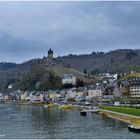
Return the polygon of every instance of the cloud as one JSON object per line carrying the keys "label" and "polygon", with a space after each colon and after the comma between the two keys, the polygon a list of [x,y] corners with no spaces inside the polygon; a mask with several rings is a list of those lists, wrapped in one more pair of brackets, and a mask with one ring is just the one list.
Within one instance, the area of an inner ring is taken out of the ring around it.
{"label": "cloud", "polygon": [[77,1],[71,2],[62,1],[60,2],[29,2],[0,2],[0,50],[1,56],[0,60],[9,60],[19,62],[21,62],[31,58],[37,57],[41,57],[47,53],[47,50],[51,47],[55,51],[56,55],[63,55],[71,53],[77,54],[82,53],[89,53],[93,51],[107,51],[120,48],[139,48],[140,42],[139,38],[140,34],[139,26],[140,24],[140,14],[139,16],[140,8],[140,2],[97,2],[93,1],[87,2],[75,2]]}
{"label": "cloud", "polygon": [[42,54],[46,51],[46,55],[47,53],[46,49],[43,46],[43,44],[37,44],[40,42],[26,40],[21,38],[15,37],[14,37],[3,31],[0,31],[0,53],[1,53],[0,57],[1,61],[13,61],[20,62],[19,60],[24,58],[26,60],[30,59],[32,56],[32,58],[40,54],[41,52]]}

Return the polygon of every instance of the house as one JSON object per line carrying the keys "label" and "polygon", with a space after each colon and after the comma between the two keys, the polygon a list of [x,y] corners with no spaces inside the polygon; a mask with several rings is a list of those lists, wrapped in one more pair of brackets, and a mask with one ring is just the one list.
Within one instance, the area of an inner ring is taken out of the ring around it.
{"label": "house", "polygon": [[65,100],[73,100],[74,101],[77,96],[77,92],[76,91],[71,89],[72,90],[67,91],[67,94],[65,96]]}
{"label": "house", "polygon": [[102,98],[102,102],[112,101],[110,100],[114,99],[114,95],[103,95]]}
{"label": "house", "polygon": [[83,92],[77,92],[77,96],[75,98],[76,101],[85,101],[86,97]]}
{"label": "house", "polygon": [[45,101],[45,95],[46,94],[42,93],[40,95],[40,101],[43,102]]}
{"label": "house", "polygon": [[79,97],[83,97],[84,95],[84,93],[82,92],[77,92],[77,96]]}
{"label": "house", "polygon": [[114,92],[113,94],[114,88],[114,86],[107,86],[104,90],[102,97],[102,101],[109,101],[114,98]]}
{"label": "house", "polygon": [[[36,91],[38,92],[35,92],[35,96],[33,97],[35,97],[35,101],[41,101],[41,95],[40,91]],[[42,97],[43,99],[43,96]]]}
{"label": "house", "polygon": [[4,98],[3,94],[0,93],[0,101],[3,100],[4,100]]}
{"label": "house", "polygon": [[23,101],[27,100],[27,96],[28,98],[27,93],[28,92],[25,92],[21,94],[20,97],[21,101]]}
{"label": "house", "polygon": [[135,98],[139,98],[140,96],[140,77],[136,77],[134,78],[130,78],[129,80],[123,81],[120,87],[121,89],[126,88],[130,90],[130,96]]}
{"label": "house", "polygon": [[65,74],[62,79],[62,84],[70,84],[75,85],[76,83],[76,76],[75,76],[72,74]]}
{"label": "house", "polygon": [[114,102],[114,106],[120,106],[120,102]]}
{"label": "house", "polygon": [[130,86],[130,91],[131,97],[138,98],[140,98],[140,86]]}
{"label": "house", "polygon": [[58,99],[61,95],[56,93],[49,93],[49,99],[54,100]]}
{"label": "house", "polygon": [[31,102],[32,100],[34,103],[35,99],[35,93],[34,92],[30,92],[29,97]]}
{"label": "house", "polygon": [[70,92],[72,93],[68,93],[66,96],[66,98],[75,98],[77,96],[77,92]]}
{"label": "house", "polygon": [[100,89],[90,89],[89,91],[88,89],[88,94],[89,98],[100,97],[102,97],[102,90]]}
{"label": "house", "polygon": [[4,98],[4,100],[10,100],[10,96],[9,95],[5,95]]}
{"label": "house", "polygon": [[8,89],[12,89],[13,87],[13,85],[11,83],[8,87]]}

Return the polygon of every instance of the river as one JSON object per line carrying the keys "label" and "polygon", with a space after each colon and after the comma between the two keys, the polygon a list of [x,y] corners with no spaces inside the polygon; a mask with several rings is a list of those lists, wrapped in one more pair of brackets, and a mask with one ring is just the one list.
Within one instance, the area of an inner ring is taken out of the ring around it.
{"label": "river", "polygon": [[101,115],[95,113],[91,114],[90,113],[85,117],[80,116],[80,114],[78,110],[66,110],[57,108],[49,107],[51,108],[46,108],[39,106],[24,105],[0,104],[0,139],[8,139],[6,138],[16,139],[23,138],[28,139],[28,138],[32,139],[36,138],[37,139],[56,139],[54,138],[61,139],[107,139],[138,139],[140,138],[140,134],[129,132],[127,128],[127,124],[121,122]]}

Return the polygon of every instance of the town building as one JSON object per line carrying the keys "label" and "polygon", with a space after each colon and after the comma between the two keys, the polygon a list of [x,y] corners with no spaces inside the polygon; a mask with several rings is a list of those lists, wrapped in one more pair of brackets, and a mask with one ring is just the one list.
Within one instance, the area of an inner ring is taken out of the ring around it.
{"label": "town building", "polygon": [[130,89],[131,97],[138,98],[140,98],[140,86],[130,86]]}
{"label": "town building", "polygon": [[4,100],[4,98],[3,94],[0,93],[0,101]]}
{"label": "town building", "polygon": [[89,98],[100,97],[102,97],[102,90],[100,89],[90,89],[92,90],[88,90],[88,94]]}
{"label": "town building", "polygon": [[54,100],[58,99],[61,95],[56,93],[49,93],[49,99],[54,101]]}
{"label": "town building", "polygon": [[11,83],[8,87],[8,89],[12,89],[13,87],[13,85]]}
{"label": "town building", "polygon": [[70,84],[75,85],[76,83],[76,76],[75,76],[72,74],[65,74],[62,79],[62,84]]}
{"label": "town building", "polygon": [[140,77],[134,77],[136,78],[131,78],[128,80],[123,81],[121,85],[120,86],[121,89],[126,88],[130,90],[130,96],[135,98],[139,98],[140,96]]}

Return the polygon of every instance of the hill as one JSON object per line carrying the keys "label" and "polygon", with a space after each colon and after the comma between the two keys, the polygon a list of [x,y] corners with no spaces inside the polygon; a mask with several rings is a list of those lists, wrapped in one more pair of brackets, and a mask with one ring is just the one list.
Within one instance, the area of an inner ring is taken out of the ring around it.
{"label": "hill", "polygon": [[128,74],[119,79],[119,81],[123,81],[128,80],[132,78],[135,78],[140,77],[140,73],[132,73]]}
{"label": "hill", "polygon": [[95,80],[94,76],[93,78],[91,78],[87,76],[86,77],[84,73],[77,70],[73,68],[71,68],[62,64],[58,64],[51,67],[49,67],[45,68],[49,71],[52,71],[58,76],[62,78],[64,74],[71,74],[75,75],[78,79],[82,79],[84,82],[85,83],[93,83]]}
{"label": "hill", "polygon": [[[91,74],[95,75],[99,73],[105,72],[116,73],[120,73],[129,72],[132,70],[139,72],[140,72],[140,50],[124,49],[118,49],[120,50],[116,50],[108,52],[93,52],[90,54],[75,55],[69,54],[71,55],[56,58],[53,63],[49,64],[49,61],[47,65],[47,59],[46,57],[30,60],[21,64],[10,63],[6,63],[4,62],[0,63],[0,90],[4,90],[7,89],[8,85],[12,83],[16,83],[16,87],[18,87],[22,83],[26,84],[29,75],[32,75],[32,73],[36,67],[41,68],[43,67],[46,70],[41,74],[43,75],[50,76],[52,72],[55,73],[55,77],[57,80],[58,76],[60,78],[65,74],[66,74],[70,73],[75,75],[80,79],[81,79],[86,83],[91,83],[95,81],[95,79],[87,76],[86,78],[84,74],[83,75],[84,70],[91,73]],[[32,79],[36,79],[36,75],[34,74],[32,78],[28,81],[32,81]],[[39,79],[39,81],[43,81],[43,77],[41,76],[42,79]],[[34,82],[34,84],[32,85],[38,84]]]}
{"label": "hill", "polygon": [[18,65],[17,64],[8,62],[1,62],[0,65],[0,70],[6,70],[14,68]]}
{"label": "hill", "polygon": [[[21,64],[19,64],[14,67],[8,67],[8,68],[4,70],[1,67],[0,74],[0,89],[1,91],[5,91],[8,87],[8,85],[13,84],[14,89],[41,90],[56,89],[61,87],[61,78],[62,78],[64,74],[72,74],[76,75],[77,79],[82,79],[85,84],[89,83],[94,82],[95,79],[93,78],[85,77],[85,75],[81,72],[75,69],[68,67],[70,66],[66,63],[64,63],[58,59],[53,59],[53,61],[51,62],[47,61],[47,58],[45,57],[41,59],[36,59],[30,60]],[[49,80],[52,79],[54,80]]]}
{"label": "hill", "polygon": [[69,54],[71,55],[61,57],[60,59],[66,63],[69,63],[71,67],[81,71],[85,71],[83,70],[85,69],[94,74],[101,72],[107,72],[114,73],[118,72],[119,73],[124,72],[128,72],[132,69],[138,71],[140,71],[140,50],[124,49],[118,49],[120,50],[116,50],[105,53],[103,52],[94,52],[90,54],[80,55],[75,55]]}

